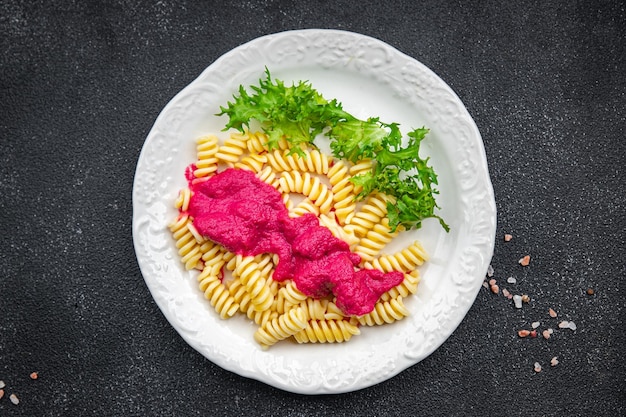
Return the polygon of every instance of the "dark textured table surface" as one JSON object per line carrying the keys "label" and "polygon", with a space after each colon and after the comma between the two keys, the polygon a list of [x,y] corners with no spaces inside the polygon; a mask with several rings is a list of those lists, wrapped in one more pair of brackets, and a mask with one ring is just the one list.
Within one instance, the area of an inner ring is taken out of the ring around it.
{"label": "dark textured table surface", "polygon": [[[206,2],[178,1],[81,1],[57,2],[4,0],[0,2],[0,379],[4,382],[0,416],[104,416],[271,415],[284,416],[333,415],[360,416],[400,415],[449,416],[626,416],[626,375],[624,361],[625,200],[626,14],[624,1],[452,2],[307,1],[296,4],[285,1]],[[532,299],[519,310],[506,297],[483,288],[461,325],[433,355],[384,383],[349,394],[310,397],[287,393],[218,368],[186,344],[168,323],[152,299],[136,263],[131,232],[133,175],[141,147],[159,112],[173,96],[223,53],[260,35],[297,28],[337,28],[377,37],[427,65],[456,91],[475,120],[483,136],[498,209],[497,238],[492,263],[499,286]],[[560,320],[574,321],[577,330],[557,329],[551,338],[519,339],[516,331],[538,321],[556,328]],[[516,261],[528,253],[532,264],[522,269]],[[505,244],[503,234],[513,234],[513,240]],[[517,285],[505,282],[509,276],[517,277]],[[15,394],[21,403],[13,405],[9,395]],[[533,371],[535,362],[541,363],[542,372]],[[550,307],[560,316],[548,317]]]}

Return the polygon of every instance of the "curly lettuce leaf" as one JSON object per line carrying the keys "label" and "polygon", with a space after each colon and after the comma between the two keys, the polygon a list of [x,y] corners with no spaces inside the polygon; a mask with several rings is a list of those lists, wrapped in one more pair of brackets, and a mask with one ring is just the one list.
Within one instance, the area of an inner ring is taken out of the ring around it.
{"label": "curly lettuce leaf", "polygon": [[420,227],[423,219],[436,217],[447,232],[450,227],[433,211],[438,207],[435,200],[437,177],[432,167],[428,166],[428,159],[422,159],[419,154],[420,144],[430,130],[423,127],[407,133],[408,141],[404,146],[398,123],[383,123],[377,118],[359,119],[343,110],[342,105],[335,99],[328,101],[307,82],[303,81],[287,86],[282,81],[274,79],[266,67],[266,79],[260,79],[258,85],[250,87],[250,93],[242,85],[227,106],[221,106],[218,116],[225,115],[229,118],[224,130],[233,128],[242,132],[250,127],[251,120],[258,121],[267,135],[269,149],[278,148],[279,142],[286,139],[290,144],[291,152],[303,156],[302,145],[315,146],[314,138],[323,132],[330,140],[330,146],[334,156],[356,163],[363,159],[374,159],[373,171],[352,178],[353,182],[363,188],[358,198],[363,198],[376,190],[395,197],[397,203],[388,205],[388,215],[393,231],[401,224],[408,229]]}

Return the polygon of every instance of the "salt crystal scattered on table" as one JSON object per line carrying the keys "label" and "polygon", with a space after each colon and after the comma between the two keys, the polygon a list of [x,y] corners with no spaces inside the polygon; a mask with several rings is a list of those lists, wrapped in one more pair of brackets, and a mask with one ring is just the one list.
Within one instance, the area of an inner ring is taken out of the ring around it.
{"label": "salt crystal scattered on table", "polygon": [[551,332],[548,330],[544,330],[542,333],[542,334],[544,338],[545,339],[549,339],[551,335]]}
{"label": "salt crystal scattered on table", "polygon": [[483,287],[484,287],[488,289],[489,287],[489,286],[487,282],[488,281],[483,281],[483,285],[482,283]]}
{"label": "salt crystal scattered on table", "polygon": [[572,330],[576,330],[577,329],[576,325],[573,321],[569,321],[567,327]]}
{"label": "salt crystal scattered on table", "polygon": [[540,322],[538,321],[532,323],[532,328],[535,329],[539,327],[540,326]]}
{"label": "salt crystal scattered on table", "polygon": [[5,385],[4,381],[0,380],[0,389],[5,387]]}
{"label": "salt crystal scattered on table", "polygon": [[487,271],[487,275],[488,277],[492,277],[494,274],[494,269],[491,264],[490,266],[489,264]]}
{"label": "salt crystal scattered on table", "polygon": [[0,389],[0,399],[2,399],[4,395],[4,390],[2,389]]}
{"label": "salt crystal scattered on table", "polygon": [[495,279],[491,279],[490,281],[489,279],[489,285],[492,286],[496,284],[496,280]]}
{"label": "salt crystal scattered on table", "polygon": [[34,380],[36,380],[38,378],[38,374],[37,372],[33,372],[30,374],[30,378]]}
{"label": "salt crystal scattered on table", "polygon": [[530,297],[527,295],[525,294],[521,296],[522,302],[527,303],[530,301]]}
{"label": "salt crystal scattered on table", "polygon": [[537,362],[535,362],[534,367],[534,371],[538,373],[541,372],[542,368],[540,364]]}
{"label": "salt crystal scattered on table", "polygon": [[530,335],[530,331],[523,329],[518,331],[518,335],[520,338],[524,338]]}
{"label": "salt crystal scattered on table", "polygon": [[521,309],[522,307],[522,297],[519,295],[514,295],[513,298],[514,303],[516,308]]}
{"label": "salt crystal scattered on table", "polygon": [[549,315],[554,318],[558,317],[557,316],[557,313],[551,308],[549,310]]}
{"label": "salt crystal scattered on table", "polygon": [[569,327],[569,322],[567,321],[561,321],[558,325],[559,328],[565,328]]}
{"label": "salt crystal scattered on table", "polygon": [[504,296],[508,298],[510,295],[509,291],[505,288],[502,291],[503,296]]}
{"label": "salt crystal scattered on table", "polygon": [[505,234],[504,237],[504,241],[507,242],[511,241],[513,237],[511,234]]}
{"label": "salt crystal scattered on table", "polygon": [[495,294],[498,294],[499,292],[499,286],[494,284],[490,286],[491,291]]}
{"label": "salt crystal scattered on table", "polygon": [[524,266],[528,266],[530,262],[530,256],[528,255],[526,255],[518,261],[520,265]]}
{"label": "salt crystal scattered on table", "polygon": [[10,398],[10,400],[14,405],[18,405],[19,404],[19,400],[17,396],[15,394],[11,394],[9,398]]}
{"label": "salt crystal scattered on table", "polygon": [[559,362],[556,356],[551,359],[551,366],[553,366],[553,367],[559,364]]}
{"label": "salt crystal scattered on table", "polygon": [[516,278],[512,277],[509,277],[508,279],[507,277],[507,282],[511,284],[515,284],[517,281],[516,282]]}

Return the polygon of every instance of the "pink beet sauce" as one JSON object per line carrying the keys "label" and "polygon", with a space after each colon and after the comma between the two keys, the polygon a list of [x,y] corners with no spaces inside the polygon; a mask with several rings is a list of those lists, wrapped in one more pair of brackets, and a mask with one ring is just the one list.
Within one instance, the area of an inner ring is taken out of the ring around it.
{"label": "pink beet sauce", "polygon": [[290,218],[279,192],[247,170],[227,169],[205,181],[190,185],[193,192],[188,212],[194,219],[194,225],[201,234],[225,247],[232,252],[248,256],[264,253],[278,254],[279,260],[272,278],[277,281],[293,279],[297,288],[307,296],[319,298],[334,294],[338,305],[347,315],[361,315],[371,312],[380,295],[402,282],[404,277],[402,272],[384,273],[378,270],[357,268],[360,256],[351,252],[347,243],[333,236],[328,229],[320,225],[315,215],[307,214],[297,218]]}

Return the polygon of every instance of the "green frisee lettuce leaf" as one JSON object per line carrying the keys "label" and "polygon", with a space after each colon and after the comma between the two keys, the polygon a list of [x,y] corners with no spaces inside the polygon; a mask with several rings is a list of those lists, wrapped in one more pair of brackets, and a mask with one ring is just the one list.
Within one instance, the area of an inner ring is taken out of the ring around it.
{"label": "green frisee lettuce leaf", "polygon": [[433,211],[438,207],[435,200],[437,177],[432,167],[428,166],[428,159],[422,159],[419,154],[420,144],[430,130],[423,127],[409,132],[407,144],[403,146],[403,138],[397,123],[383,123],[377,118],[361,120],[343,110],[342,105],[335,99],[328,101],[307,82],[301,81],[288,87],[282,81],[273,79],[266,68],[266,79],[260,79],[258,86],[250,86],[251,93],[241,86],[232,101],[221,107],[218,116],[225,115],[229,118],[224,130],[233,128],[242,132],[250,127],[251,120],[258,121],[269,138],[268,145],[270,149],[278,148],[279,141],[286,140],[290,143],[292,152],[304,157],[301,145],[315,146],[315,137],[323,132],[329,139],[333,156],[357,163],[363,159],[374,159],[372,171],[352,178],[353,184],[363,186],[358,198],[361,199],[373,192],[378,191],[395,197],[395,204],[387,203],[389,224],[394,232],[400,224],[408,229],[421,227],[422,221],[427,218],[437,218],[444,230],[449,231],[448,224]]}

